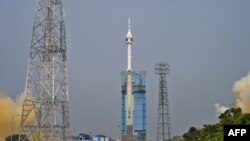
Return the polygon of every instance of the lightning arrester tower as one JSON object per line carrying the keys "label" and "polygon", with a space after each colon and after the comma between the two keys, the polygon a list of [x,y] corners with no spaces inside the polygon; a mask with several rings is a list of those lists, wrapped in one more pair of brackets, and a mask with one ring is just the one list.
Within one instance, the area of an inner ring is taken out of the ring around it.
{"label": "lightning arrester tower", "polygon": [[28,139],[34,141],[69,141],[69,102],[68,89],[67,66],[65,27],[64,14],[64,0],[37,0],[36,14],[35,14],[29,59],[26,82],[25,91],[27,95],[23,103],[20,132],[27,135]]}
{"label": "lightning arrester tower", "polygon": [[168,93],[166,75],[170,74],[169,73],[169,66],[167,63],[163,62],[160,62],[155,64],[155,73],[159,75],[159,95],[158,108],[158,112],[157,131],[157,141],[171,141],[171,133],[170,118],[170,114],[168,97]]}

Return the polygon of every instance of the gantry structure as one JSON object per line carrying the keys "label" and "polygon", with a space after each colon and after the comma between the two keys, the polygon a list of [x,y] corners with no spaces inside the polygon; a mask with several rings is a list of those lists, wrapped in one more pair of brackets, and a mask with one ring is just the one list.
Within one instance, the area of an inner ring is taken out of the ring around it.
{"label": "gantry structure", "polygon": [[64,0],[37,0],[35,17],[33,26],[33,30],[31,43],[28,66],[25,89],[26,97],[23,103],[23,107],[22,111],[21,120],[20,134],[24,134],[27,135],[28,139],[34,141],[69,141],[70,137],[69,128],[70,124],[69,115],[69,101],[68,86],[67,63],[67,54],[65,30]]}

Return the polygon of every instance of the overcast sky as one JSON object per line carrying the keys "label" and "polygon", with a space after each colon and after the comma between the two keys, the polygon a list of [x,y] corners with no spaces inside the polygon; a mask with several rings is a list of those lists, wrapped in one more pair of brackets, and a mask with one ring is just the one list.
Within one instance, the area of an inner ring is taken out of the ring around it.
{"label": "overcast sky", "polygon": [[[156,137],[158,78],[154,73],[154,63],[164,60],[170,64],[170,73],[168,80],[169,97],[173,135],[181,135],[188,130],[190,126],[199,126],[216,122],[214,104],[218,102],[227,106],[233,103],[232,84],[248,73],[250,69],[250,1],[246,0],[163,0],[156,1],[144,0],[128,0],[124,1],[116,0],[65,0],[66,26],[68,65],[71,128],[72,134],[91,132],[95,134],[104,134],[118,138],[120,133],[118,126],[120,122],[121,85],[120,72],[126,68],[126,51],[125,36],[127,32],[127,19],[131,18],[131,29],[134,39],[132,47],[132,64],[133,70],[147,70],[147,119],[148,123],[147,128],[149,138]],[[35,10],[35,0],[1,0],[0,7],[0,90],[7,92],[13,99],[24,90],[28,60]]]}

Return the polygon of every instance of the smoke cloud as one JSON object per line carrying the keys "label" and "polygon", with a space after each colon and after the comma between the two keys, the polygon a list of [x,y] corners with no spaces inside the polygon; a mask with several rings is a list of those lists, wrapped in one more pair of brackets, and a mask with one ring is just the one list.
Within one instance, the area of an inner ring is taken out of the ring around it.
{"label": "smoke cloud", "polygon": [[215,104],[214,104],[216,115],[216,117],[218,117],[228,109],[230,108],[223,106],[218,103],[217,103]]}
{"label": "smoke cloud", "polygon": [[242,110],[242,112],[246,113],[250,113],[250,72],[247,76],[243,77],[239,80],[234,83],[232,91],[234,92],[235,101],[235,105],[236,107],[240,107]]}
{"label": "smoke cloud", "polygon": [[[239,80],[235,82],[232,88],[232,89],[234,96],[234,105],[235,107],[239,107],[241,108],[243,113],[250,113],[250,72],[249,74],[243,77]],[[230,108],[221,105],[217,103],[214,105],[217,118],[220,114],[221,114],[225,112],[225,111]]]}
{"label": "smoke cloud", "polygon": [[[14,100],[12,99],[3,92],[0,91],[0,141],[4,141],[5,137],[9,135],[18,133],[20,128],[20,122],[21,118],[23,101],[24,101],[25,97],[27,97],[27,94],[23,93]],[[32,115],[28,117],[27,122],[27,123],[31,123],[34,121],[35,117],[36,116]],[[13,120],[13,131],[12,128],[12,118]]]}

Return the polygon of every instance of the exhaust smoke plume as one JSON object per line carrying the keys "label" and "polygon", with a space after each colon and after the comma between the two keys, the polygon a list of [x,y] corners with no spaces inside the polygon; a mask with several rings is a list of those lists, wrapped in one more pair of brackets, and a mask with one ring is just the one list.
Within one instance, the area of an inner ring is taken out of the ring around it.
{"label": "exhaust smoke plume", "polygon": [[250,113],[250,72],[247,76],[243,77],[239,80],[234,83],[233,87],[232,91],[233,89],[235,100],[235,105],[236,107],[240,107],[241,108],[243,113]]}
{"label": "exhaust smoke plume", "polygon": [[[232,88],[232,90],[234,94],[234,105],[235,107],[239,107],[241,108],[243,113],[250,113],[250,72],[247,76],[243,77],[239,80],[235,82]],[[230,108],[221,105],[217,103],[213,106],[215,106],[215,110],[216,114],[217,117],[221,114],[225,112],[225,111]]]}
{"label": "exhaust smoke plume", "polygon": [[[22,111],[23,100],[27,97],[27,94],[23,93],[18,97],[14,100],[12,99],[3,92],[0,91],[0,141],[4,141],[5,137],[9,135],[19,133],[20,123]],[[31,123],[33,122],[35,118],[34,114],[31,115],[33,116],[29,116],[27,120],[28,122],[26,123]],[[13,132],[12,129],[12,118],[13,120]]]}
{"label": "exhaust smoke plume", "polygon": [[217,103],[215,104],[214,104],[216,115],[216,117],[218,117],[227,110],[230,108],[223,106],[218,103]]}

